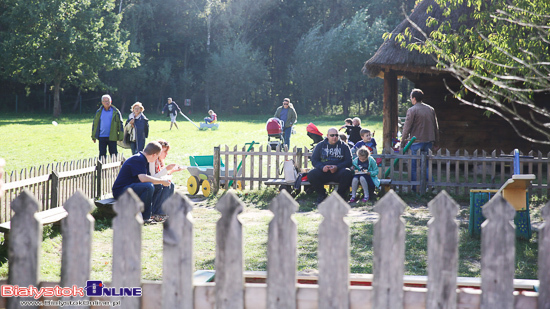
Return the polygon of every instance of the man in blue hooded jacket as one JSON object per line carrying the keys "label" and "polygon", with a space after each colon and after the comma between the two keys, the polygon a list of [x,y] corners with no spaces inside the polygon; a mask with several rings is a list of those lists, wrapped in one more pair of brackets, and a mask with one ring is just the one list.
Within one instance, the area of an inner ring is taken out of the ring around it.
{"label": "man in blue hooded jacket", "polygon": [[351,169],[352,163],[352,159],[351,152],[348,146],[340,140],[337,129],[333,127],[328,130],[327,138],[316,146],[311,157],[311,161],[314,168],[308,174],[308,180],[318,194],[317,203],[321,203],[326,198],[326,192],[323,185],[330,182],[339,182],[338,193],[345,201],[347,197],[354,173]]}

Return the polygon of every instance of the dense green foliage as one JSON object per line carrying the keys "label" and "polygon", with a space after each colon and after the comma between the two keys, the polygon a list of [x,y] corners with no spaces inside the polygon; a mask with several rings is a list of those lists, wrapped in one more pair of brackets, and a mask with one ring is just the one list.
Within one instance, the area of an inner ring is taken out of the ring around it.
{"label": "dense green foliage", "polygon": [[[441,20],[431,19],[428,24],[435,27],[435,31],[428,33],[420,42],[412,40],[408,47],[435,56],[441,68],[450,72],[462,82],[462,89],[455,89],[456,95],[464,103],[485,109],[491,114],[495,114],[507,120],[522,138],[539,143],[550,144],[550,112],[547,108],[548,94],[550,90],[550,56],[549,52],[550,40],[550,3],[546,0],[435,0],[444,10],[445,14]],[[477,95],[477,101],[472,99],[471,93]],[[460,15],[459,18],[447,18],[454,15]]]}
{"label": "dense green foliage", "polygon": [[[193,110],[202,112],[210,108],[226,113],[257,113],[275,108],[283,97],[291,97],[301,115],[309,112],[324,113],[332,111],[369,115],[380,112],[382,101],[382,82],[361,75],[361,66],[376,50],[381,42],[381,34],[392,29],[403,19],[402,2],[409,11],[415,0],[343,0],[339,1],[313,0],[298,1],[250,0],[195,0],[189,1],[115,0],[89,1],[58,0],[42,4],[33,0],[0,0],[0,33],[5,57],[0,58],[3,88],[0,92],[0,110],[14,111],[14,96],[18,94],[19,110],[26,111],[51,108],[48,98],[53,89],[60,89],[60,106],[78,108],[77,96],[82,90],[82,112],[91,112],[96,108],[102,92],[111,92],[116,106],[124,110],[136,100],[142,101],[147,110],[159,111],[169,95],[182,105],[184,99],[191,99]],[[132,67],[137,63],[132,56],[139,54],[139,67]],[[11,63],[18,65],[19,70],[12,68]],[[23,47],[24,53],[15,47]]]}

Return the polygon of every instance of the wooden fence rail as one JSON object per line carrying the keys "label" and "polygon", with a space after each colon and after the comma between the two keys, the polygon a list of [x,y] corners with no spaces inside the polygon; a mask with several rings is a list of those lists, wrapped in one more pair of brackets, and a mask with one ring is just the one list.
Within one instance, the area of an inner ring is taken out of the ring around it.
{"label": "wooden fence rail", "polygon": [[[433,217],[428,224],[428,284],[426,288],[403,288],[405,229],[402,215],[406,205],[395,192],[391,191],[378,201],[374,208],[380,215],[373,228],[373,282],[371,287],[350,286],[349,277],[350,229],[343,219],[350,207],[335,192],[318,207],[324,219],[319,227],[318,238],[319,277],[317,285],[296,284],[297,226],[291,216],[297,209],[297,204],[289,194],[283,191],[271,201],[269,208],[274,216],[268,227],[267,284],[244,283],[243,227],[237,216],[244,210],[244,205],[231,190],[216,203],[221,216],[216,225],[216,282],[193,285],[193,237],[192,202],[186,197],[176,193],[163,206],[170,218],[164,223],[163,282],[145,283],[141,281],[141,230],[143,222],[139,213],[143,206],[132,190],[128,190],[113,206],[117,214],[113,222],[113,257],[112,282],[105,285],[113,288],[142,287],[142,297],[90,297],[90,300],[119,300],[122,308],[258,308],[365,308],[388,309],[415,308],[531,308],[550,309],[550,227],[545,223],[539,230],[539,292],[513,292],[515,233],[510,221],[516,211],[498,194],[482,208],[487,222],[482,226],[481,259],[482,290],[457,289],[458,225],[456,221],[458,205],[444,190],[428,204]],[[8,285],[40,287],[38,276],[41,226],[34,215],[40,204],[26,189],[13,202],[14,214],[9,244],[9,272]],[[89,199],[80,192],[76,192],[65,204],[69,216],[62,222],[62,287],[83,287],[89,278],[93,218],[89,214],[91,207]],[[0,298],[0,307],[20,308],[22,298],[16,297]],[[541,212],[547,223],[550,218],[550,201]]]}
{"label": "wooden fence rail", "polygon": [[68,162],[44,165],[22,170],[18,172],[14,171],[4,176],[5,183],[3,187],[5,191],[0,197],[0,223],[10,221],[13,213],[9,205],[23,189],[29,190],[40,202],[39,212],[63,205],[78,188],[89,199],[101,199],[111,194],[111,188],[123,162],[124,157],[120,154],[115,157],[98,159],[92,158]]}
{"label": "wooden fence rail", "polygon": [[[413,186],[419,186],[422,193],[427,189],[445,190],[458,196],[467,196],[471,189],[499,189],[513,173],[513,155],[495,151],[489,152],[483,151],[470,153],[466,151],[458,151],[452,154],[447,150],[440,149],[436,152],[430,152],[426,154],[419,153],[414,154],[410,152],[406,154],[385,153],[372,156],[382,159],[379,169],[378,178],[384,178],[385,171],[389,169],[389,176],[392,180],[392,188],[400,194],[410,192]],[[215,183],[228,183],[233,179],[233,188],[237,188],[237,181],[241,182],[242,188],[253,189],[263,186],[265,181],[272,179],[281,179],[285,177],[281,173],[283,162],[287,160],[294,160],[296,167],[301,168],[312,168],[310,160],[312,152],[306,148],[294,148],[290,151],[273,150],[269,147],[260,146],[258,150],[254,149],[247,153],[244,146],[240,151],[235,145],[231,151],[228,146],[214,148],[214,157],[219,159],[214,162],[214,176],[219,175],[220,160],[224,163],[226,169],[237,171],[238,165],[242,164],[239,171],[234,173],[227,173],[222,177],[214,180],[214,192],[218,189]],[[520,159],[520,173],[535,174],[537,178],[530,189],[530,193],[542,196],[550,195],[550,153],[545,155],[531,151]],[[417,168],[417,180],[412,182],[409,168],[412,164],[412,160],[416,160]]]}

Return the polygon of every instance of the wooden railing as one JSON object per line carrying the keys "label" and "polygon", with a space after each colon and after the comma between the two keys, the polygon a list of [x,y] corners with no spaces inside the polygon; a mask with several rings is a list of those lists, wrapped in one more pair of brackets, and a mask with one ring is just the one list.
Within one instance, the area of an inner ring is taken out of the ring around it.
{"label": "wooden railing", "polygon": [[5,183],[3,187],[5,191],[2,197],[0,195],[0,223],[10,221],[12,213],[9,205],[23,189],[27,189],[37,198],[41,205],[39,211],[46,210],[63,205],[68,198],[74,193],[76,189],[80,189],[85,196],[91,199],[100,199],[111,194],[111,188],[117,176],[124,159],[121,153],[120,155],[100,160],[93,158],[60,163],[49,164],[22,170],[18,172],[14,171],[9,174],[4,176]]}
{"label": "wooden railing", "polygon": [[[494,151],[490,153],[485,151],[469,153],[465,151],[458,151],[452,154],[447,150],[440,150],[435,153],[431,152],[427,154],[417,153],[398,154],[394,153],[373,155],[373,157],[383,159],[379,169],[378,178],[384,178],[386,170],[390,169],[388,178],[392,178],[392,188],[399,194],[410,192],[413,186],[419,186],[419,192],[425,192],[427,188],[434,189],[438,192],[444,189],[455,195],[467,196],[471,189],[499,189],[513,173],[513,158],[511,154]],[[285,177],[280,174],[283,162],[292,159],[299,168],[312,168],[310,160],[312,152],[306,148],[295,148],[287,152],[260,146],[258,150],[253,149],[247,153],[244,146],[240,151],[236,145],[231,151],[228,146],[214,148],[214,179],[219,170],[219,160],[223,161],[227,170],[239,171],[233,174],[227,173],[219,179],[224,183],[228,183],[233,180],[232,186],[236,189],[238,180],[243,188],[254,189],[263,186],[265,181],[272,179],[280,179]],[[530,193],[544,196],[550,194],[550,154],[544,155],[540,152],[531,152],[520,158],[520,173],[535,174],[537,177],[530,189]],[[416,159],[417,169],[417,180],[412,182],[409,171],[413,159]]]}
{"label": "wooden railing", "polygon": [[[261,308],[381,308],[390,309],[413,308],[547,308],[550,303],[550,228],[546,223],[539,229],[538,256],[539,292],[514,292],[515,231],[510,221],[516,211],[498,194],[482,208],[487,221],[482,227],[481,248],[481,290],[465,288],[457,290],[458,244],[457,204],[444,190],[427,204],[433,217],[428,223],[428,272],[426,288],[404,288],[405,228],[402,216],[407,205],[392,191],[379,200],[374,209],[380,216],[373,225],[373,286],[350,286],[350,229],[344,218],[351,207],[333,192],[318,208],[324,218],[318,230],[318,285],[297,284],[297,247],[298,227],[292,216],[299,207],[294,199],[284,191],[272,200],[269,209],[274,213],[268,229],[266,284],[244,282],[243,227],[237,216],[245,209],[243,203],[231,190],[220,199],[215,207],[222,215],[216,225],[215,283],[193,284],[193,203],[186,197],[176,193],[162,205],[168,216],[163,231],[163,271],[162,282],[142,282],[141,252],[142,222],[140,214],[141,203],[132,190],[128,190],[114,205],[113,234],[112,282],[105,285],[113,288],[142,287],[143,297],[119,297],[121,308],[215,308],[220,309]],[[42,226],[33,214],[39,209],[39,203],[26,189],[12,204],[15,212],[9,244],[9,274],[8,285],[25,287],[53,286],[57,283],[40,283],[38,276]],[[88,214],[92,208],[91,200],[78,191],[64,204],[69,216],[62,221],[62,244],[61,287],[85,287],[90,277],[94,219]],[[17,308],[22,298],[17,297],[0,298],[0,307]],[[542,210],[543,220],[550,221],[550,202]]]}

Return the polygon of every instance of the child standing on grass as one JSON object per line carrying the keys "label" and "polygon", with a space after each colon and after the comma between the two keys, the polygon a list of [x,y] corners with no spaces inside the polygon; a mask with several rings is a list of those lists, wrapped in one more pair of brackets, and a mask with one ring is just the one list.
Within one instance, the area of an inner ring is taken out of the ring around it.
{"label": "child standing on grass", "polygon": [[380,182],[377,176],[378,172],[378,167],[374,158],[370,156],[370,152],[367,147],[363,146],[357,150],[358,157],[353,160],[353,169],[363,173],[355,175],[352,181],[352,195],[349,203],[353,203],[357,201],[356,193],[360,182],[363,189],[364,195],[360,202],[367,202],[370,198],[374,198],[374,189],[380,186]]}
{"label": "child standing on grass", "polygon": [[[361,119],[357,117],[356,117],[352,119],[352,124],[347,124],[343,126],[340,129],[340,130],[344,128],[346,129],[346,134],[348,134],[348,140],[355,144],[361,140],[361,137],[360,132],[362,128],[361,127]],[[346,124],[350,118],[349,118],[345,120]]]}
{"label": "child standing on grass", "polygon": [[366,146],[369,150],[371,154],[377,154],[377,147],[376,149],[377,144],[375,140],[372,136],[370,130],[366,129],[361,129],[360,133],[362,140],[355,144],[354,148],[352,150],[352,155],[356,156],[355,155],[358,149],[364,146]]}

